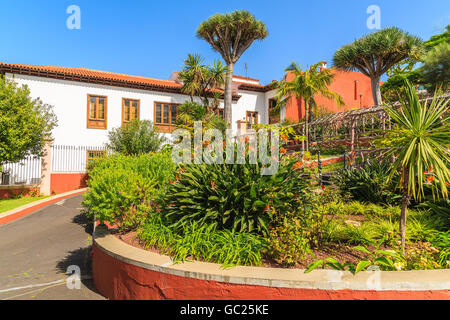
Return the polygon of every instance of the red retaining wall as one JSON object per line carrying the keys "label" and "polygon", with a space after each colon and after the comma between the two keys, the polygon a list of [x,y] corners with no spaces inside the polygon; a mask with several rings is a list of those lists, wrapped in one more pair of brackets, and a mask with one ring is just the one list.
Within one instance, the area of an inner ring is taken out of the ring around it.
{"label": "red retaining wall", "polygon": [[86,173],[51,173],[51,193],[58,194],[80,189],[87,187],[87,177],[88,177]]}
{"label": "red retaining wall", "polygon": [[154,271],[127,263],[114,258],[103,251],[94,243],[93,248],[93,274],[95,287],[101,294],[110,299],[133,300],[163,300],[167,299],[186,300],[320,300],[373,299],[371,300],[383,299],[393,300],[400,299],[409,299],[413,300],[420,299],[441,299],[450,300],[450,290],[424,291],[382,291],[328,290],[285,288],[236,284],[190,278]]}

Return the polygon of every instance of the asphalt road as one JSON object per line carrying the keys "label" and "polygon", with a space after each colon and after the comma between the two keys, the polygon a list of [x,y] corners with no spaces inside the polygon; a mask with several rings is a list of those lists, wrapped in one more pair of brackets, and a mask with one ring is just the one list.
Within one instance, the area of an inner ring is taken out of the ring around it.
{"label": "asphalt road", "polygon": [[[94,289],[91,272],[91,260],[90,253],[92,241],[92,226],[81,212],[81,194],[73,197],[64,199],[17,220],[4,225],[0,226],[0,300],[20,299],[31,300],[90,300],[105,299]],[[79,290],[75,285],[74,276],[67,272],[69,266],[78,266],[81,273],[81,281]]]}

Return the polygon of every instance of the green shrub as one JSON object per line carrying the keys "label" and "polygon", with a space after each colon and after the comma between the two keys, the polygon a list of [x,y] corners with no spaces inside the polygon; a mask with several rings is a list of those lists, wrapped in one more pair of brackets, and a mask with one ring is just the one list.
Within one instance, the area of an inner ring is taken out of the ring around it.
{"label": "green shrub", "polygon": [[304,169],[292,169],[295,161],[290,160],[281,165],[277,173],[270,176],[264,176],[260,174],[261,167],[258,165],[248,164],[243,165],[237,164],[186,165],[181,173],[177,183],[172,184],[166,195],[164,203],[167,216],[177,228],[181,227],[188,221],[198,221],[205,225],[214,224],[219,231],[225,229],[240,232],[255,232],[259,234],[267,234],[269,224],[275,215],[296,212],[299,207],[306,205],[306,196],[309,191],[309,181],[301,175]]}
{"label": "green shrub", "polygon": [[101,223],[105,222],[116,225],[123,231],[137,228],[144,220],[157,198],[163,194],[165,188],[174,175],[175,167],[168,152],[147,155],[131,156],[115,155],[97,160],[89,175],[88,185],[89,189],[84,196],[83,206],[84,204],[88,216],[95,216]]}
{"label": "green shrub", "polygon": [[273,259],[278,263],[289,266],[294,265],[299,261],[312,253],[310,246],[311,246],[310,239],[305,238],[305,230],[300,221],[295,216],[288,217],[284,216],[270,231],[268,237],[269,244],[268,251],[268,256]]}
{"label": "green shrub", "polygon": [[135,120],[131,122],[114,129],[108,133],[109,141],[107,147],[114,151],[126,155],[133,155],[144,154],[158,151],[166,139],[166,138],[156,131],[151,122],[147,120]]}
{"label": "green shrub", "polygon": [[365,202],[391,204],[396,203],[401,196],[395,186],[397,185],[398,177],[396,176],[391,182],[387,182],[389,173],[389,164],[387,161],[379,162],[373,160],[366,164],[360,167],[355,167],[340,169],[335,177],[333,178],[334,182],[339,188],[343,194],[350,194],[354,200]]}

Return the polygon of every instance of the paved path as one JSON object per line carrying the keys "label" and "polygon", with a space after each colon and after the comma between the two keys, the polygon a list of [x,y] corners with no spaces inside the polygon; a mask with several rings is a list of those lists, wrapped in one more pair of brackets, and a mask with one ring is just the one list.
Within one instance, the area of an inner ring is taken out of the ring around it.
{"label": "paved path", "polygon": [[[88,224],[86,217],[80,212],[82,196],[78,195],[63,200],[43,208],[27,216],[4,225],[0,226],[0,299],[47,299],[82,300],[105,299],[94,290],[91,273],[91,262],[89,254],[92,241],[92,224]],[[80,266],[82,280],[80,289],[69,289],[66,283],[67,277],[67,268],[72,265]]]}

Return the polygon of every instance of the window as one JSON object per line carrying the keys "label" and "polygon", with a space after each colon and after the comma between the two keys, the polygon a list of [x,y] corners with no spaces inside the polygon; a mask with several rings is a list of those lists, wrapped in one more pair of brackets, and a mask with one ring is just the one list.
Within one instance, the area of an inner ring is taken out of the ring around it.
{"label": "window", "polygon": [[178,104],[165,103],[159,102],[155,102],[154,115],[154,125],[164,132],[170,132],[174,130],[176,126],[177,110]]}
{"label": "window", "polygon": [[247,111],[246,113],[246,117],[247,129],[249,129],[253,128],[254,125],[258,124],[258,112]]}
{"label": "window", "polygon": [[86,165],[89,165],[90,162],[94,160],[99,158],[107,156],[106,155],[106,151],[102,150],[87,150],[86,153]]}
{"label": "window", "polygon": [[269,124],[275,124],[280,122],[280,114],[276,115],[272,115],[272,111],[275,107],[277,104],[277,103],[276,99],[269,99]]}
{"label": "window", "polygon": [[103,96],[88,95],[87,118],[87,128],[94,129],[107,129],[107,97]]}
{"label": "window", "polygon": [[135,120],[140,118],[140,100],[127,99],[123,98],[122,101],[122,124]]}

